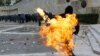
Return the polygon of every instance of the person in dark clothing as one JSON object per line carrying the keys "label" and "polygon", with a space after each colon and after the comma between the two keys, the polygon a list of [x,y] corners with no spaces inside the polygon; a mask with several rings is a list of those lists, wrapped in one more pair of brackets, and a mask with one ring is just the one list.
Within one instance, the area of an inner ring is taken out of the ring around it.
{"label": "person in dark clothing", "polygon": [[73,10],[72,6],[69,6],[65,8],[65,12],[61,14],[59,14],[60,16],[65,17],[65,14],[73,14]]}
{"label": "person in dark clothing", "polygon": [[[49,16],[44,18],[44,24],[43,25],[45,24],[45,26],[49,27],[50,25],[53,25],[52,22],[51,23],[47,21],[51,21],[49,19],[53,19],[55,17],[55,19],[54,19],[55,21],[53,21],[53,22],[57,22],[57,20],[55,20],[56,19],[56,16],[53,15],[51,14],[51,15],[49,15],[50,14],[44,11],[45,13],[42,16]],[[70,47],[70,44],[72,44],[73,41],[72,42],[73,38],[69,40],[66,39],[66,41],[65,42],[63,42],[64,44],[68,45],[66,47],[68,49],[68,52],[70,53],[70,56],[75,56],[73,52],[73,49]],[[65,12],[63,14],[60,14],[62,17],[66,17],[66,14],[72,14],[73,15],[74,13],[73,13],[73,8],[71,6],[66,7]],[[79,31],[79,22],[75,28],[76,31],[72,35],[74,34],[77,35]],[[50,16],[52,17],[50,18]],[[49,25],[47,25],[49,23]],[[58,26],[57,24],[56,26]],[[67,33],[65,33],[67,35]],[[68,47],[70,47],[69,49]],[[44,34],[44,35],[46,35]],[[75,18],[76,18],[76,17]],[[45,19],[46,18],[46,19]],[[49,18],[49,19],[48,18]],[[67,19],[67,18],[66,19]],[[70,21],[71,21],[71,20]],[[76,20],[77,21],[77,20]],[[48,22],[48,23],[47,22]],[[58,23],[59,24],[59,23]],[[62,27],[62,26],[61,26]],[[46,28],[45,28],[46,29]],[[48,28],[47,29],[48,29]],[[66,29],[66,28],[65,28]],[[43,29],[42,29],[43,30]],[[64,30],[65,31],[65,30]],[[41,32],[42,32],[42,31]],[[59,31],[58,31],[59,32]],[[61,34],[61,33],[60,33]],[[48,35],[48,34],[47,34]]]}
{"label": "person in dark clothing", "polygon": [[[65,14],[73,14],[73,10],[72,6],[68,6],[65,8],[65,12],[63,14],[59,14],[63,17],[65,17]],[[80,25],[79,24],[79,20],[77,26],[75,26],[75,30],[74,34],[77,35],[79,31]],[[77,18],[77,20],[78,20],[78,19]]]}
{"label": "person in dark clothing", "polygon": [[[72,6],[68,6],[65,8],[65,12],[62,14],[60,15],[63,17],[65,17],[65,14],[73,14],[73,10]],[[80,25],[79,24],[79,20],[78,23],[75,27],[75,32],[73,34],[77,35],[79,31]],[[74,51],[70,51],[72,52],[72,56],[75,56],[73,52]],[[78,20],[78,19],[77,18],[77,20]]]}
{"label": "person in dark clothing", "polygon": [[[65,8],[65,12],[61,14],[58,14],[61,16],[65,18],[66,16],[66,14],[73,14],[73,10],[72,6],[68,6]],[[78,23],[75,27],[75,32],[74,30],[73,34],[77,35],[79,31],[80,25],[79,24],[79,20]],[[70,51],[72,54],[72,56],[75,56],[73,52],[74,51]],[[78,20],[78,19],[77,18],[77,20]]]}
{"label": "person in dark clothing", "polygon": [[[68,6],[65,8],[65,12],[61,14],[59,14],[60,16],[65,17],[66,14],[73,14],[73,10],[72,6]],[[79,20],[77,26],[75,26],[75,30],[74,34],[77,35],[79,31],[80,27],[79,22]],[[51,13],[44,11],[47,16],[51,19],[55,17],[56,16]],[[41,20],[39,19],[39,26],[41,26],[41,23],[42,19]],[[41,16],[38,15],[39,18],[42,18]],[[78,19],[77,18],[77,20],[78,20]]]}
{"label": "person in dark clothing", "polygon": [[73,14],[73,10],[72,6],[69,6],[65,8],[65,14]]}

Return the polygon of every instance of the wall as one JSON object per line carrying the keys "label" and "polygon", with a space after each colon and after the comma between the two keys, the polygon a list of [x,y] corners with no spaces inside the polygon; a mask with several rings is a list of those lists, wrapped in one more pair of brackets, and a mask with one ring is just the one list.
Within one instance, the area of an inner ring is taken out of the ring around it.
{"label": "wall", "polygon": [[10,7],[13,8],[18,8],[18,14],[23,13],[27,14],[31,14],[35,12],[36,12],[36,8],[40,7],[41,8],[44,10],[51,12],[53,12],[55,13],[56,8],[55,10],[56,7],[52,5],[56,4],[55,3],[55,0],[37,0],[39,1],[35,0],[23,0],[23,1],[13,6]]}
{"label": "wall", "polygon": [[87,7],[100,7],[100,0],[86,0],[87,4]]}
{"label": "wall", "polygon": [[[32,14],[32,13],[37,11],[35,9],[38,7],[43,8],[41,9],[45,10],[49,12],[52,12],[54,14],[59,14],[64,12],[65,8],[69,5],[70,5],[70,1],[69,3],[64,2],[63,1],[61,5],[60,3],[59,5],[58,0],[23,0],[23,1],[11,7],[12,8],[18,8],[18,13],[24,13],[28,14],[26,13]],[[67,0],[62,0],[65,1]],[[74,1],[75,0],[73,0],[73,1]]]}
{"label": "wall", "polygon": [[[41,8],[46,11],[51,12],[54,14],[59,14],[64,12],[66,7],[71,4],[72,1],[78,1],[76,0],[71,0],[71,2],[66,2],[66,0],[22,0],[22,1],[12,6],[11,7],[10,5],[8,10],[11,9],[9,10],[14,9],[19,9],[16,11],[12,11],[8,12],[12,15],[13,14],[23,14],[21,13],[27,14],[31,14],[35,12],[36,12],[36,8],[40,7]],[[59,2],[60,1],[62,2]],[[5,13],[4,12],[4,14],[5,14]]]}

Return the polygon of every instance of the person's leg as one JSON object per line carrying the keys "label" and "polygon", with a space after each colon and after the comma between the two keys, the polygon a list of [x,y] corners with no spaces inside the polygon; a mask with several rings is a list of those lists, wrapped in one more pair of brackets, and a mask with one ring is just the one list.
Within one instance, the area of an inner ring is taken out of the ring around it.
{"label": "person's leg", "polygon": [[72,50],[72,56],[76,56],[75,55]]}

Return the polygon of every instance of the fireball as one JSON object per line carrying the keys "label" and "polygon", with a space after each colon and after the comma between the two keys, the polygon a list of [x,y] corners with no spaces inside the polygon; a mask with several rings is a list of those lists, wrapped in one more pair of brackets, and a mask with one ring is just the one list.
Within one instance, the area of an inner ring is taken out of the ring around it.
{"label": "fireball", "polygon": [[[40,29],[39,33],[44,40],[45,38],[45,44],[47,47],[51,47],[55,49],[60,53],[61,53],[62,56],[72,56],[72,51],[74,47],[73,37],[73,33],[75,30],[75,26],[76,26],[78,22],[76,18],[76,14],[66,14],[66,17],[64,18],[58,15],[55,16],[55,18],[53,18],[47,22],[47,23],[51,24],[49,26],[43,25],[40,27]],[[45,14],[45,13],[42,12],[42,14],[46,15]],[[41,15],[41,12],[38,13]]]}

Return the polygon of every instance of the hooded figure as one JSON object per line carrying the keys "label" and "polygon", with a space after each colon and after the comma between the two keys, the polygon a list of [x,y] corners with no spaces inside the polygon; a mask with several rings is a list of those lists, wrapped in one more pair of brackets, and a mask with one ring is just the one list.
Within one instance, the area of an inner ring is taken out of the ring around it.
{"label": "hooded figure", "polygon": [[[72,6],[67,6],[65,9],[65,13],[63,14],[62,15],[63,18],[65,14],[73,14],[73,10]],[[77,35],[79,31],[80,26],[79,25],[79,20],[78,23],[76,27],[75,26],[75,30],[74,34]],[[77,18],[77,20],[78,20],[78,19]]]}

